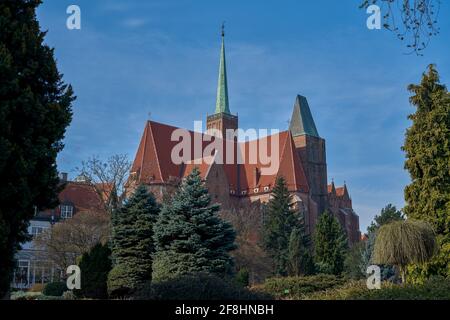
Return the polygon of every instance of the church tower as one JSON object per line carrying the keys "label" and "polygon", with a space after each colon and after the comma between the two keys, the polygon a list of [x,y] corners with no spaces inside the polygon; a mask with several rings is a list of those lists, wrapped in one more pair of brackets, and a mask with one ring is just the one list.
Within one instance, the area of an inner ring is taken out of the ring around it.
{"label": "church tower", "polygon": [[227,129],[231,129],[236,130],[238,127],[238,117],[231,114],[229,106],[228,94],[227,77],[226,65],[225,50],[224,37],[225,35],[224,30],[224,26],[222,26],[222,41],[220,59],[219,73],[216,104],[215,113],[207,117],[207,130],[212,129],[216,129],[222,132],[222,136],[225,138]]}
{"label": "church tower", "polygon": [[289,129],[293,137],[297,152],[299,155],[307,178],[313,200],[318,204],[318,214],[323,213],[328,207],[327,173],[325,140],[320,137],[316,127],[306,98],[300,95],[297,95]]}

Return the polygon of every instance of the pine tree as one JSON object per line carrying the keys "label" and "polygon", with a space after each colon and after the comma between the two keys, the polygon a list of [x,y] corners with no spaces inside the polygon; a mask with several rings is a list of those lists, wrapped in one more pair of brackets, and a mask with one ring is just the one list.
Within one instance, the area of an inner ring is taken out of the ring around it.
{"label": "pine tree", "polygon": [[391,222],[404,220],[404,218],[402,212],[398,210],[397,209],[394,205],[390,204],[387,204],[381,211],[380,215],[376,215],[370,226],[367,229],[369,234],[375,232],[379,229],[379,227],[383,225]]}
{"label": "pine tree", "polygon": [[28,221],[33,217],[35,205],[38,209],[56,207],[59,180],[57,175],[56,160],[57,154],[62,150],[65,131],[72,118],[71,106],[74,99],[72,88],[64,83],[55,61],[53,49],[44,44],[45,32],[41,31],[35,12],[41,0],[1,0],[0,5],[0,173],[1,180],[0,190],[0,298],[7,296],[14,266],[14,256],[21,243],[29,239],[27,233]]}
{"label": "pine tree", "polygon": [[126,296],[131,294],[141,287],[147,282],[151,280],[152,268],[152,256],[154,252],[153,231],[154,225],[157,219],[160,209],[153,195],[147,191],[146,187],[141,184],[122,208],[113,213],[112,222],[112,235],[111,244],[114,267],[111,271],[108,278],[108,291],[113,296]]}
{"label": "pine tree", "polygon": [[274,262],[274,270],[276,275],[285,276],[288,272],[289,250],[289,239],[293,230],[301,227],[299,214],[291,208],[292,197],[286,185],[285,179],[282,177],[278,177],[272,193],[272,196],[268,204],[267,212],[263,228],[263,244],[265,249],[272,258]]}
{"label": "pine tree", "polygon": [[418,278],[423,278],[433,274],[440,274],[446,276],[450,276],[450,151],[450,96],[445,85],[440,83],[439,75],[434,65],[429,65],[427,73],[424,73],[420,85],[409,85],[408,90],[413,94],[409,100],[416,110],[409,118],[412,122],[412,126],[407,130],[403,149],[406,154],[405,168],[409,171],[412,182],[405,189],[405,196],[406,204],[404,211],[407,217],[427,221],[434,227],[441,250],[439,255],[423,267],[412,268]]}
{"label": "pine tree", "polygon": [[309,237],[305,236],[304,227],[297,227],[292,230],[290,235],[288,249],[288,259],[287,272],[289,276],[293,276],[310,275],[314,273],[314,264],[311,256],[308,249]]}
{"label": "pine tree", "polygon": [[154,229],[154,239],[156,247],[153,266],[153,280],[158,281],[175,277],[179,275],[200,272],[206,272],[221,275],[232,273],[233,260],[228,253],[236,248],[234,241],[236,236],[235,231],[229,223],[220,219],[218,215],[219,205],[210,203],[211,199],[207,189],[201,179],[199,170],[195,168],[192,172],[182,183],[170,202],[164,205]]}
{"label": "pine tree", "polygon": [[314,246],[315,252],[314,259],[320,272],[338,275],[342,273],[346,254],[348,246],[346,235],[337,219],[326,211],[319,217],[314,236]]}
{"label": "pine tree", "polygon": [[107,278],[111,268],[111,258],[110,260],[111,251],[107,244],[103,244],[99,243],[92,248],[89,252],[83,254],[78,264],[81,270],[81,290],[75,290],[76,295],[81,297],[97,299],[105,299],[108,297],[107,292]]}

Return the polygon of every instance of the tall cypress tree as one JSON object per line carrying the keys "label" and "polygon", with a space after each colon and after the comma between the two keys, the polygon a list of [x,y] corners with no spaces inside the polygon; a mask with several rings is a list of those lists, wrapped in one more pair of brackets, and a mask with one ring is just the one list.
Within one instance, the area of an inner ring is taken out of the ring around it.
{"label": "tall cypress tree", "polygon": [[207,189],[201,179],[199,170],[195,168],[192,172],[182,183],[170,202],[164,205],[154,229],[154,237],[156,248],[153,265],[153,280],[158,281],[175,277],[179,275],[200,272],[206,272],[224,275],[232,272],[233,261],[229,253],[236,248],[234,241],[236,236],[235,232],[231,224],[219,218],[218,213],[220,207],[216,204],[210,205],[211,199]]}
{"label": "tall cypress tree", "polygon": [[348,246],[346,235],[337,219],[332,215],[326,211],[318,218],[318,220],[314,236],[314,246],[315,252],[314,259],[320,272],[325,273],[335,274],[337,275],[342,273],[344,265],[345,257]]}
{"label": "tall cypress tree", "polygon": [[415,272],[418,277],[422,278],[432,274],[450,275],[450,149],[450,96],[445,85],[440,83],[439,75],[434,65],[429,65],[428,72],[423,75],[420,85],[409,85],[408,90],[413,94],[410,98],[410,102],[417,110],[408,117],[412,121],[412,125],[407,131],[403,149],[406,154],[405,168],[409,171],[412,182],[405,189],[405,196],[406,204],[404,211],[407,217],[426,221],[432,224],[438,236],[438,242],[441,248],[440,254],[423,267],[416,267]]}
{"label": "tall cypress tree", "polygon": [[83,254],[78,263],[82,273],[81,280],[81,289],[75,291],[77,296],[96,299],[105,299],[108,297],[107,292],[107,278],[111,268],[111,258],[110,260],[111,251],[108,244],[97,243],[90,251]]}
{"label": "tall cypress tree", "polygon": [[288,275],[293,276],[308,275],[313,274],[315,270],[314,265],[310,251],[309,253],[310,237],[305,234],[304,219],[302,218],[298,226],[293,228],[290,235],[289,240],[287,252],[288,252],[287,259],[287,271]]}
{"label": "tall cypress tree", "polygon": [[35,11],[41,2],[40,0],[1,0],[0,6],[0,182],[0,298],[8,294],[14,263],[14,255],[19,248],[21,243],[27,240],[27,226],[34,213],[34,205],[38,208],[49,208],[57,205],[58,179],[56,165],[57,153],[62,150],[65,131],[72,119],[71,106],[74,99],[72,88],[64,84],[62,76],[58,71],[54,56],[53,49],[44,44],[45,32],[41,32]]}
{"label": "tall cypress tree", "polygon": [[108,291],[113,296],[127,296],[143,286],[147,282],[151,280],[152,268],[152,254],[154,253],[153,228],[160,210],[159,206],[154,198],[153,194],[149,193],[146,187],[141,184],[136,190],[129,200],[125,204],[122,208],[114,212],[112,218],[112,236],[111,243],[112,255],[114,266],[109,275],[108,280]]}
{"label": "tall cypress tree", "polygon": [[274,263],[274,268],[275,274],[283,276],[288,275],[289,251],[289,243],[291,234],[295,229],[301,233],[300,237],[303,246],[306,246],[306,241],[299,214],[291,208],[292,197],[287,187],[285,179],[281,176],[277,178],[275,186],[272,193],[272,196],[268,204],[267,212],[263,228],[263,246],[272,258]]}

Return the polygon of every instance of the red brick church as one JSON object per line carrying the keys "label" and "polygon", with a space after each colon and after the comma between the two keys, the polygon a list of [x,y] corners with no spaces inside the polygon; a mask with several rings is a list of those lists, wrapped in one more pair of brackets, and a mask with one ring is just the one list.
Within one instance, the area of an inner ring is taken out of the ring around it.
{"label": "red brick church", "polygon": [[[221,204],[225,208],[240,208],[265,203],[269,200],[277,177],[283,175],[293,196],[293,205],[304,213],[308,232],[313,232],[318,216],[326,210],[336,216],[347,233],[350,245],[360,240],[359,218],[352,208],[352,202],[346,184],[342,187],[335,187],[334,183],[327,185],[327,170],[325,140],[319,136],[306,98],[298,95],[295,100],[292,116],[288,130],[251,141],[242,142],[235,137],[231,138],[234,151],[248,153],[252,145],[267,140],[277,139],[279,143],[278,154],[273,155],[279,164],[275,173],[264,174],[264,164],[259,161],[251,162],[247,156],[244,163],[218,163],[213,159],[217,153],[213,152],[206,156],[202,154],[200,159],[193,154],[189,160],[179,164],[172,160],[171,153],[178,142],[171,139],[172,135],[178,128],[153,121],[147,121],[133,164],[128,185],[130,191],[138,184],[145,184],[160,199],[174,190],[183,178],[191,172],[194,167],[198,167],[214,201]],[[228,93],[224,39],[223,32],[215,114],[207,116],[206,128],[219,130],[223,136],[204,139],[210,131],[204,133],[188,131],[192,139],[209,140],[220,139],[227,140],[226,129],[238,130],[238,117],[230,113]],[[203,151],[208,143],[202,142]]]}

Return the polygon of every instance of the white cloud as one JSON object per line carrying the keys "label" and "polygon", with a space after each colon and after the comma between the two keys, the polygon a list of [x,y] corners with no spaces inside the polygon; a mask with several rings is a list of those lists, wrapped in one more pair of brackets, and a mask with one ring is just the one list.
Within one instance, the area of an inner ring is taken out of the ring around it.
{"label": "white cloud", "polygon": [[143,26],[147,24],[148,22],[148,20],[140,18],[129,18],[122,21],[122,25],[129,28],[138,28]]}

